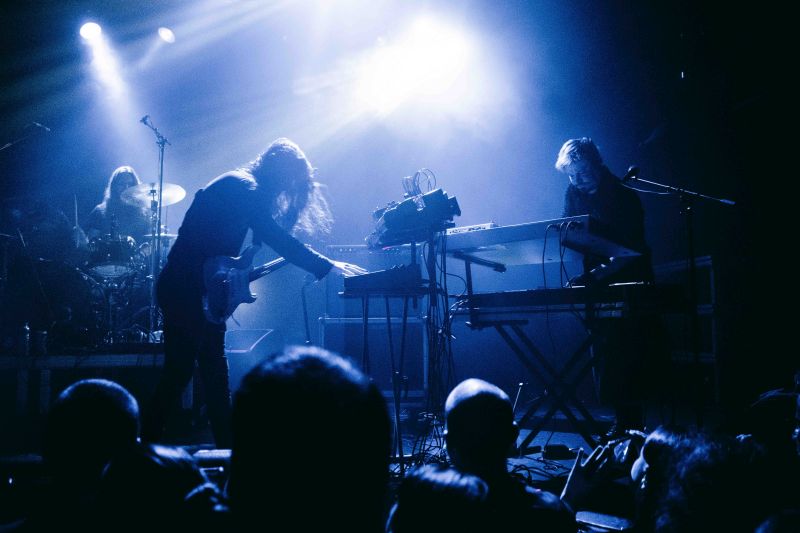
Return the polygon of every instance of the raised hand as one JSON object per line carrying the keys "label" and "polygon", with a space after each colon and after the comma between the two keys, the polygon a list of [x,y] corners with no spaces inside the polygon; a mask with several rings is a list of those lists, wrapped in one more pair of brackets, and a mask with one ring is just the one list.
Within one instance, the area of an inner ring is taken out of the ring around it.
{"label": "raised hand", "polygon": [[582,448],[577,451],[576,459],[561,495],[561,500],[571,511],[575,512],[586,498],[600,482],[606,479],[606,475],[614,461],[613,446],[597,446],[585,461],[583,460],[585,453]]}

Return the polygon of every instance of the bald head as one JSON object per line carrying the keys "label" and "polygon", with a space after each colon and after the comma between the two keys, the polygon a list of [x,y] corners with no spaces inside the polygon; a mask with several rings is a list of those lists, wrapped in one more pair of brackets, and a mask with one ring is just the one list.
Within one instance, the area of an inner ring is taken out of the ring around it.
{"label": "bald head", "polygon": [[445,407],[447,446],[452,460],[457,468],[472,470],[482,470],[480,465],[504,463],[508,449],[514,442],[518,434],[518,430],[513,418],[512,404],[507,394],[497,386],[479,379],[467,379],[455,387],[448,396]]}
{"label": "bald head", "polygon": [[[451,391],[446,400],[445,409],[448,414],[454,409],[464,402],[480,396],[484,397],[484,401],[494,401],[508,405],[510,412],[511,404],[508,395],[501,389],[495,385],[483,380],[475,378],[471,378],[465,380],[460,383]],[[491,400],[489,398],[495,398]]]}

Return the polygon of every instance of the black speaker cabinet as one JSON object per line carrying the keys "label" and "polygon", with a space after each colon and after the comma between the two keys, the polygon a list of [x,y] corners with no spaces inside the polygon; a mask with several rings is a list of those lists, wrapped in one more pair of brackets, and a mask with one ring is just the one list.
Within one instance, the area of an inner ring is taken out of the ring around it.
{"label": "black speaker cabinet", "polygon": [[[402,371],[403,381],[403,400],[418,398],[423,398],[427,383],[427,348],[425,326],[424,322],[417,318],[408,318],[406,329],[405,352]],[[323,347],[336,352],[350,359],[357,368],[365,370],[362,366],[364,339],[363,320],[359,318],[339,318],[321,317],[320,321],[320,338]],[[387,322],[385,318],[368,318],[367,339],[369,351],[369,368],[367,373],[387,397],[392,395],[392,365]],[[391,334],[394,350],[394,365],[399,373],[402,324],[401,318],[391,318]]]}
{"label": "black speaker cabinet", "polygon": [[[366,245],[331,245],[326,247],[326,256],[333,259],[356,264],[371,272],[390,269],[395,266],[406,265],[410,264],[412,260],[411,246],[407,245],[378,250],[369,250]],[[363,317],[362,308],[362,300],[358,298],[343,298],[338,294],[343,291],[343,277],[339,275],[329,275],[324,278],[326,298],[325,312],[327,316],[339,318],[359,318]],[[374,318],[387,316],[385,301],[379,298],[371,298],[369,304],[369,317]],[[403,298],[392,297],[389,302],[389,315],[393,318],[402,318],[403,306]],[[420,317],[423,313],[423,301],[418,299],[415,307],[413,302],[410,298],[408,308],[408,316],[413,317]],[[420,246],[416,246],[416,261],[421,264]],[[423,278],[427,277],[423,271]]]}

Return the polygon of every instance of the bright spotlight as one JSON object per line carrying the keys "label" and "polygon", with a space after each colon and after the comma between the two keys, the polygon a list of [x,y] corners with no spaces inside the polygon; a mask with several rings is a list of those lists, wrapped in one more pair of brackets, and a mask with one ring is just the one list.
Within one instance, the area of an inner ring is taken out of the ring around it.
{"label": "bright spotlight", "polygon": [[466,38],[459,32],[454,29],[436,25],[431,19],[419,19],[410,31],[406,47],[418,64],[418,75],[425,77],[419,88],[421,92],[431,94],[442,94],[448,91],[454,84],[461,73],[464,69],[470,47]]}
{"label": "bright spotlight", "polygon": [[419,19],[405,35],[394,44],[380,47],[363,63],[357,92],[363,103],[379,114],[387,114],[411,98],[428,99],[448,96],[459,77],[465,69],[471,48],[467,38],[458,31],[427,19]]}
{"label": "bright spotlight", "polygon": [[121,76],[121,72],[116,55],[112,49],[110,42],[102,34],[100,26],[91,22],[83,25],[80,32],[91,52],[92,59],[91,64],[95,79],[104,87],[110,97],[117,98],[125,92],[125,85]]}
{"label": "bright spotlight", "polygon": [[158,30],[159,37],[165,42],[170,44],[175,42],[175,36],[172,30],[166,27],[160,27]]}
{"label": "bright spotlight", "polygon": [[82,25],[80,29],[80,34],[85,40],[90,41],[95,40],[99,38],[102,32],[100,25],[94,22],[89,22]]}

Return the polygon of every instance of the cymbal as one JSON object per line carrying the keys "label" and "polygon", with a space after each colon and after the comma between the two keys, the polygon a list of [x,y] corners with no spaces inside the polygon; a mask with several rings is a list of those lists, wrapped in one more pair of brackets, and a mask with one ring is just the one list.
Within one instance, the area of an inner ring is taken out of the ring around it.
{"label": "cymbal", "polygon": [[[126,189],[122,192],[120,197],[124,202],[132,205],[149,207],[151,200],[158,200],[158,188],[156,184],[150,183],[143,183]],[[180,202],[186,195],[186,191],[180,186],[176,184],[164,183],[162,190],[162,206],[168,206]]]}
{"label": "cymbal", "polygon": [[[179,236],[176,234],[171,234],[163,233],[159,236],[162,238],[171,239],[175,239]],[[151,239],[155,237],[155,235],[151,234],[147,234],[143,236],[148,239]]]}

